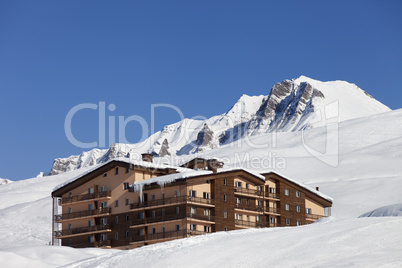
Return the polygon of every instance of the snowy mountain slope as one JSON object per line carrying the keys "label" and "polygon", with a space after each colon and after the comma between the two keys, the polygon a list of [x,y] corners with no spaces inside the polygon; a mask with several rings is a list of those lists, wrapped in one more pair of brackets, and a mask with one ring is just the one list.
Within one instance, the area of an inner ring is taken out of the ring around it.
{"label": "snowy mountain slope", "polygon": [[7,184],[12,182],[14,182],[8,179],[6,179],[0,178],[0,185]]}
{"label": "snowy mountain slope", "polygon": [[402,249],[402,232],[398,232],[402,223],[402,218],[376,218],[357,219],[340,221],[334,220],[300,227],[256,229],[216,233],[208,235],[184,239],[148,246],[134,250],[117,252],[111,256],[99,256],[68,265],[64,267],[132,267],[133,262],[140,267],[187,267],[190,263],[192,267],[348,267],[400,267],[402,263],[402,257],[400,253]]}
{"label": "snowy mountain slope", "polygon": [[[326,139],[326,127],[320,127],[299,132],[266,133],[239,140],[241,143],[228,144],[212,150],[196,153],[201,157],[219,157],[225,161],[225,167],[243,167],[261,172],[273,169],[282,174],[313,188],[319,186],[321,192],[334,198],[332,214],[337,220],[295,228],[282,228],[262,230],[253,230],[216,234],[207,237],[186,239],[128,251],[113,253],[96,249],[90,252],[62,247],[58,248],[45,246],[51,239],[51,192],[54,187],[92,168],[88,167],[67,172],[57,175],[18,181],[0,186],[0,260],[9,267],[26,265],[31,257],[32,263],[45,267],[55,267],[92,257],[96,255],[101,256],[79,264],[83,266],[101,266],[100,261],[105,261],[105,267],[125,267],[124,255],[131,260],[134,255],[138,257],[138,265],[147,264],[148,258],[152,258],[156,264],[167,266],[177,264],[168,254],[186,260],[191,243],[200,251],[220,261],[228,258],[234,267],[241,267],[242,263],[233,263],[238,255],[247,252],[247,248],[255,249],[258,254],[247,259],[255,267],[268,263],[286,266],[299,265],[309,267],[331,265],[338,266],[360,266],[377,267],[388,263],[390,267],[401,265],[400,246],[402,244],[400,219],[387,217],[364,219],[358,217],[364,213],[383,206],[402,203],[402,168],[401,164],[402,109],[339,123],[339,164],[335,168],[308,154],[302,143],[302,132],[310,146],[320,150]],[[193,262],[202,266],[208,265],[208,258],[190,254]],[[216,257],[217,248],[228,247],[232,250],[223,252]],[[171,161],[178,161],[187,156],[172,156]],[[282,158],[285,162],[285,166],[277,165]],[[49,256],[59,256],[60,260],[52,260]],[[268,148],[255,148],[264,144],[268,144]],[[264,159],[268,161],[257,163],[256,159]],[[184,262],[180,262],[180,267],[188,264]],[[264,249],[264,255],[257,250]],[[66,254],[60,258],[64,249]],[[216,236],[218,240],[209,240]]]}
{"label": "snowy mountain slope", "polygon": [[360,216],[361,217],[384,217],[397,216],[402,217],[402,203],[400,204],[389,205],[387,206],[381,207],[365,213]]}
{"label": "snowy mountain slope", "polygon": [[162,151],[164,155],[191,155],[217,148],[234,142],[242,138],[273,131],[284,132],[298,131],[308,128],[323,126],[328,123],[327,117],[333,117],[332,121],[342,121],[390,111],[388,107],[380,103],[355,85],[344,81],[321,82],[307,77],[302,76],[296,79],[284,81],[273,86],[269,95],[251,96],[243,95],[226,113],[206,119],[185,119],[179,122],[166,126],[160,131],[152,135],[143,142],[136,144],[113,144],[109,150],[102,150],[94,149],[88,152],[84,152],[79,156],[71,156],[67,158],[59,158],[54,161],[50,174],[55,174],[107,161],[112,158],[124,156],[129,153],[138,157],[140,153],[148,152],[158,156]]}

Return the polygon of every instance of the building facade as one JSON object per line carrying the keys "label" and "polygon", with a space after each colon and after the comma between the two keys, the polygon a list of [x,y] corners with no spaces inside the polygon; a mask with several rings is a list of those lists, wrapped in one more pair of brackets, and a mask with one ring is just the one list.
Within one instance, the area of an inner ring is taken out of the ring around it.
{"label": "building facade", "polygon": [[249,228],[255,228],[304,225],[313,222],[322,217],[329,216],[332,199],[320,193],[273,172],[262,174],[253,173],[243,169],[224,170],[221,163],[214,159],[208,160],[196,158],[181,167],[169,167],[152,163],[152,156],[144,154],[143,161],[132,161],[127,158],[112,160],[53,191],[53,244],[76,247],[97,247],[127,249],[185,237],[221,231],[226,231]]}

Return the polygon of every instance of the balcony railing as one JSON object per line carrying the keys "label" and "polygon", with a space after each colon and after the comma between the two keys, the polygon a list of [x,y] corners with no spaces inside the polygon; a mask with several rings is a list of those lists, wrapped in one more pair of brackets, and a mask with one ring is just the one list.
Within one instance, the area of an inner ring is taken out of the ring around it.
{"label": "balcony railing", "polygon": [[306,219],[311,220],[316,220],[324,217],[327,217],[323,215],[311,214],[306,214]]}
{"label": "balcony railing", "polygon": [[265,211],[269,213],[273,213],[280,214],[280,210],[279,208],[267,207],[266,206]]}
{"label": "balcony railing", "polygon": [[264,211],[264,207],[263,206],[259,206],[252,204],[253,205],[240,204],[236,204],[235,208],[244,210],[248,210],[253,211],[262,212]]}
{"label": "balcony railing", "polygon": [[273,193],[265,192],[265,197],[279,199],[279,194],[275,193]]}
{"label": "balcony railing", "polygon": [[158,233],[153,234],[149,234],[142,236],[133,236],[132,238],[132,242],[136,242],[145,241],[155,240],[175,238],[181,238],[196,235],[200,235],[207,234],[206,232],[198,231],[184,230],[181,230],[177,231],[173,231]]}
{"label": "balcony railing", "polygon": [[180,197],[175,197],[162,199],[147,201],[129,204],[131,209],[136,209],[140,208],[157,206],[166,205],[177,204],[179,203],[192,202],[204,204],[209,204],[213,205],[214,204],[214,200],[201,198],[199,197],[183,196],[178,196]]}
{"label": "balcony railing", "polygon": [[79,248],[96,247],[110,247],[111,245],[111,241],[109,240],[105,240],[107,241],[98,241],[90,242],[75,244],[71,244],[70,246],[75,248]]}
{"label": "balcony railing", "polygon": [[105,231],[109,229],[110,229],[110,225],[108,224],[104,225],[100,225],[84,227],[68,229],[63,230],[59,231],[55,231],[54,236],[57,237],[67,236],[69,235],[82,234],[99,231]]}
{"label": "balcony railing", "polygon": [[236,225],[240,225],[241,226],[257,228],[258,226],[258,228],[263,227],[263,223],[261,222],[256,222],[240,220],[236,219],[235,222]]}
{"label": "balcony railing", "polygon": [[243,188],[239,187],[235,187],[234,190],[235,193],[238,193],[250,195],[263,196],[263,194],[264,194],[262,190],[256,190]]}
{"label": "balcony railing", "polygon": [[153,217],[147,217],[143,219],[137,219],[132,221],[132,226],[138,225],[149,224],[158,222],[162,222],[186,218],[192,218],[206,221],[210,221],[214,222],[215,221],[215,217],[210,215],[194,214],[188,213],[179,213],[177,214],[170,214],[161,216]]}
{"label": "balcony railing", "polygon": [[61,205],[78,202],[94,199],[111,197],[111,191],[103,191],[101,192],[94,193],[90,194],[87,194],[69,197],[65,197],[60,200],[60,205]]}
{"label": "balcony railing", "polygon": [[78,218],[92,216],[96,216],[100,215],[107,214],[111,213],[111,208],[100,208],[102,209],[95,210],[91,210],[81,211],[69,213],[62,214],[56,215],[54,216],[56,221],[60,221],[62,220]]}

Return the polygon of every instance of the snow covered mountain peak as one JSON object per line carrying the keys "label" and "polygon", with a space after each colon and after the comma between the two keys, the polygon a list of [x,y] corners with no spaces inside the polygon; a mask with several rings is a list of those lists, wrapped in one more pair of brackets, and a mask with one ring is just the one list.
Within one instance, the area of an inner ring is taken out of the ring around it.
{"label": "snow covered mountain peak", "polygon": [[302,75],[298,78],[290,80],[285,80],[274,85],[268,95],[250,96],[243,94],[226,113],[203,120],[188,119],[166,126],[160,131],[155,133],[143,142],[136,144],[113,144],[109,150],[94,149],[76,156],[72,156],[68,158],[59,158],[54,161],[50,174],[55,174],[104,162],[115,157],[123,157],[133,153],[139,154],[147,152],[159,157],[189,155],[207,151],[249,136],[270,132],[289,132],[302,130],[325,125],[325,120],[317,120],[318,115],[328,111],[329,106],[334,108],[332,114],[339,122],[351,119],[389,111],[388,107],[379,102],[355,85],[344,81],[334,81],[322,82]]}

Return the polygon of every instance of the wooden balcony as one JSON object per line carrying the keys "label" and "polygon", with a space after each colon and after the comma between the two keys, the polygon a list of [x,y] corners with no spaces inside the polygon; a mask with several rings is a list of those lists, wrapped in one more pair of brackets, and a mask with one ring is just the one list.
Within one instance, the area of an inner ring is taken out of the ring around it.
{"label": "wooden balcony", "polygon": [[66,197],[61,199],[59,205],[63,205],[68,204],[82,202],[91,200],[104,199],[111,198],[111,191],[102,191],[104,192],[99,192],[90,194],[80,195],[70,197]]}
{"label": "wooden balcony", "polygon": [[174,231],[164,232],[152,234],[146,234],[143,236],[133,236],[131,239],[132,243],[140,242],[145,241],[160,240],[164,240],[182,238],[191,236],[207,234],[206,232],[187,230],[181,230],[177,231]]}
{"label": "wooden balcony", "polygon": [[306,214],[306,220],[313,221],[315,221],[321,218],[325,217],[327,217],[323,215],[311,214]]}
{"label": "wooden balcony", "polygon": [[58,222],[65,220],[77,219],[80,218],[89,217],[102,216],[107,215],[111,213],[111,208],[100,208],[102,209],[95,210],[91,210],[81,211],[69,213],[62,214],[56,215],[54,216],[54,220]]}
{"label": "wooden balcony", "polygon": [[279,208],[267,207],[265,209],[265,213],[272,214],[280,214],[280,210]]}
{"label": "wooden balcony", "polygon": [[259,228],[264,227],[264,224],[261,222],[256,222],[240,220],[236,219],[235,221],[235,225],[236,225],[248,228]]}
{"label": "wooden balcony", "polygon": [[280,198],[279,199],[279,194],[275,193],[273,193],[265,192],[265,198],[279,200]]}
{"label": "wooden balcony", "polygon": [[100,225],[84,227],[68,229],[60,230],[62,231],[55,231],[53,235],[57,238],[64,238],[73,236],[86,235],[90,234],[99,233],[110,232],[112,227],[108,224],[104,225]]}
{"label": "wooden balcony", "polygon": [[262,197],[264,196],[264,192],[260,190],[255,190],[243,188],[237,187],[235,187],[234,189],[235,195],[236,193],[238,194],[249,195],[251,196]]}
{"label": "wooden balcony", "polygon": [[144,225],[156,223],[161,222],[165,222],[170,221],[187,218],[198,219],[198,220],[214,222],[215,221],[215,217],[210,215],[194,214],[188,213],[179,213],[177,214],[171,214],[155,217],[146,217],[143,219],[137,219],[132,221],[132,223],[131,228],[135,228],[140,225]]}
{"label": "wooden balcony", "polygon": [[167,206],[171,205],[182,204],[187,202],[203,204],[212,205],[214,205],[214,200],[201,198],[200,197],[182,196],[178,196],[180,197],[176,197],[161,199],[154,200],[135,203],[130,204],[130,209],[132,210],[151,207]]}
{"label": "wooden balcony", "polygon": [[259,206],[254,204],[249,205],[245,204],[236,204],[235,207],[236,209],[247,210],[257,212],[262,212],[264,211],[264,207],[263,206]]}
{"label": "wooden balcony", "polygon": [[109,240],[105,240],[107,241],[95,241],[91,243],[91,242],[76,244],[72,244],[69,246],[76,248],[82,248],[95,247],[104,248],[102,247],[110,248],[111,246],[111,241]]}

